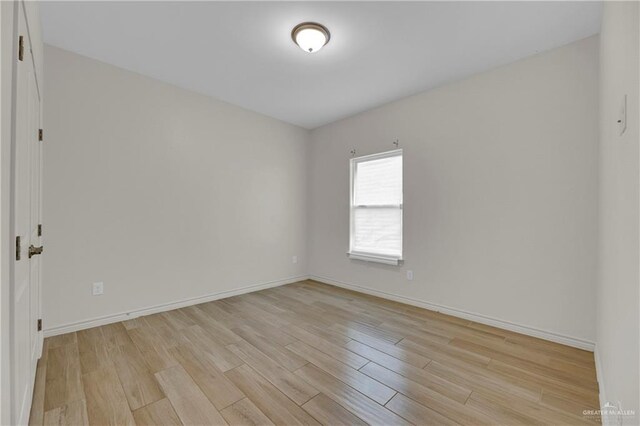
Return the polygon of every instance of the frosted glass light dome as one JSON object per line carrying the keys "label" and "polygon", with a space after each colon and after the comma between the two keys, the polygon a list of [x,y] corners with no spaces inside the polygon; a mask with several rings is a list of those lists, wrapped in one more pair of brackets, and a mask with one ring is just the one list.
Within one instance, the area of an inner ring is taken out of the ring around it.
{"label": "frosted glass light dome", "polygon": [[330,34],[326,27],[320,24],[309,22],[298,24],[292,31],[291,36],[294,42],[303,50],[308,53],[314,53],[320,50],[330,39]]}

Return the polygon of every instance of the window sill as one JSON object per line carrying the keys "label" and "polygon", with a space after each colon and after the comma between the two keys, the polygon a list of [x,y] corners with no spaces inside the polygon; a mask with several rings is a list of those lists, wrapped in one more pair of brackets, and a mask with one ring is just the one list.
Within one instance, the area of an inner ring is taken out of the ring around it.
{"label": "window sill", "polygon": [[348,252],[347,255],[350,259],[366,261],[371,262],[380,263],[397,266],[401,264],[403,260],[397,257],[377,255],[364,253]]}

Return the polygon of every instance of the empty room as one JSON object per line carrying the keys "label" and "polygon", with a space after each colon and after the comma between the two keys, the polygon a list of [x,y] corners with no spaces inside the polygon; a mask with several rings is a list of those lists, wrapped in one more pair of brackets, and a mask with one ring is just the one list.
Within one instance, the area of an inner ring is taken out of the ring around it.
{"label": "empty room", "polygon": [[1,0],[0,9],[0,425],[465,425],[640,425],[640,1],[49,1]]}

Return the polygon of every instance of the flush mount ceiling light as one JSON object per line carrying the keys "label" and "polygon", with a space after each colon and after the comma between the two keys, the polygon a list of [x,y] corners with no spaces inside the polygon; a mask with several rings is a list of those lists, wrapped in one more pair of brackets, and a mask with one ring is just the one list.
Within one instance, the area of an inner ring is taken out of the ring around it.
{"label": "flush mount ceiling light", "polygon": [[320,50],[323,46],[329,42],[330,38],[330,34],[327,28],[320,24],[312,22],[305,22],[294,27],[291,33],[291,36],[294,42],[304,51],[310,53],[314,53]]}

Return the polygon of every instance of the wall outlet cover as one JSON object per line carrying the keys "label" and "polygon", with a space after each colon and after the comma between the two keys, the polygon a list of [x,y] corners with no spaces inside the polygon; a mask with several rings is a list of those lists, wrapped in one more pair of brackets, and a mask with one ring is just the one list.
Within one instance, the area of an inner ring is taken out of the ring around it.
{"label": "wall outlet cover", "polygon": [[92,288],[92,293],[94,296],[101,295],[103,294],[104,290],[104,283],[102,282],[94,282]]}
{"label": "wall outlet cover", "polygon": [[413,280],[414,276],[414,275],[412,270],[407,270],[406,273],[407,280]]}

